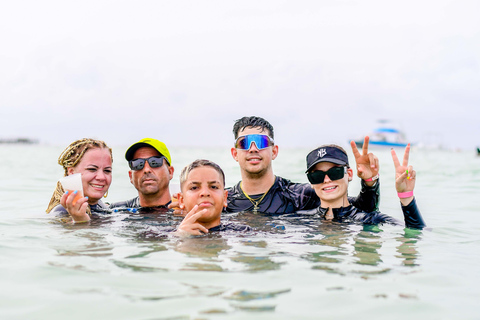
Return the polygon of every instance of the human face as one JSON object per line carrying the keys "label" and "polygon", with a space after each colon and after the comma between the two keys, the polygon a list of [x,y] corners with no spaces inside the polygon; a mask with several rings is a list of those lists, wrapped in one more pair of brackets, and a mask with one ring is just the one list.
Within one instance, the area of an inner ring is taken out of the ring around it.
{"label": "human face", "polygon": [[222,209],[227,206],[227,192],[224,188],[223,182],[220,173],[210,166],[202,166],[191,170],[182,186],[182,193],[179,199],[180,204],[184,205],[187,212],[191,211],[195,205],[198,205],[198,211],[205,209],[208,211],[201,217],[197,221],[201,223],[206,227],[209,228],[220,224]]}
{"label": "human face", "polygon": [[79,163],[74,167],[68,169],[68,174],[81,173],[82,175],[82,179],[84,196],[88,197],[88,204],[96,204],[104,195],[107,192],[112,180],[112,160],[110,152],[108,149],[100,148],[91,148],[85,152]]}
{"label": "human face", "polygon": [[[326,175],[323,183],[315,184],[312,185],[316,193],[321,200],[322,207],[327,206],[341,207],[347,197],[348,187],[348,182],[352,179],[353,175],[353,170],[348,167],[347,172],[342,179],[334,180],[332,181],[328,175]],[[329,162],[320,162],[313,167],[312,171],[320,170],[325,172],[334,167],[340,167],[342,166]]]}
{"label": "human face", "polygon": [[[233,157],[239,164],[242,171],[243,172],[249,175],[257,175],[261,176],[272,170],[271,162],[275,159],[278,153],[278,146],[276,145],[259,150],[252,142],[250,149],[247,150],[232,148],[231,151]],[[248,127],[239,132],[239,136],[254,134],[269,134],[260,127]]]}
{"label": "human face", "polygon": [[[141,196],[161,196],[164,192],[168,192],[169,181],[173,178],[173,167],[168,165],[165,159],[163,159],[164,163],[161,167],[152,168],[146,160],[145,164],[142,170],[130,170],[129,175],[131,183],[135,186]],[[133,159],[137,159],[141,158],[146,159],[155,156],[160,156],[159,152],[153,148],[149,147],[142,147],[135,151]]]}

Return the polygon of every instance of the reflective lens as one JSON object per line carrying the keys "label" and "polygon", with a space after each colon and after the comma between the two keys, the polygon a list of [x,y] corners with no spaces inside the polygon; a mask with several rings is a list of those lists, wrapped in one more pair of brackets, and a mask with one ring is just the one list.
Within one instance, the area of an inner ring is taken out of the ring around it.
{"label": "reflective lens", "polygon": [[347,167],[345,166],[341,166],[343,167],[333,167],[331,168],[327,171],[326,172],[319,170],[307,173],[307,177],[311,184],[319,184],[324,182],[326,174],[332,181],[342,179],[347,171]]}
{"label": "reflective lens", "polygon": [[251,143],[255,143],[257,149],[263,149],[274,145],[274,141],[267,135],[253,134],[251,135],[247,135],[238,137],[235,144],[235,148],[240,149],[249,150],[251,147]]}
{"label": "reflective lens", "polygon": [[138,171],[136,170],[141,170],[145,167],[145,162],[148,161],[149,166],[153,168],[161,167],[163,164],[163,159],[165,159],[165,157],[161,156],[162,157],[154,156],[146,159],[140,158],[129,161],[129,167],[133,170]]}

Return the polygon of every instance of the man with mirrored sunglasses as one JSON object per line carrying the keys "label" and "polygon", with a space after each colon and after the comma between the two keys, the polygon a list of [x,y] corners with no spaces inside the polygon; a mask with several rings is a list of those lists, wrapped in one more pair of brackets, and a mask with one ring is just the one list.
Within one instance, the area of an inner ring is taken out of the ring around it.
{"label": "man with mirrored sunglasses", "polygon": [[[307,167],[306,174],[321,202],[318,208],[312,210],[298,213],[311,214],[317,214],[323,219],[338,222],[352,222],[371,225],[381,224],[385,223],[397,225],[401,225],[400,221],[378,211],[368,212],[361,209],[350,203],[348,196],[348,185],[353,176],[353,171],[349,166],[347,154],[344,149],[337,145],[324,145],[311,151],[306,157]],[[404,160],[401,166],[393,149],[392,156],[396,171],[396,187],[400,200],[405,223],[406,227],[410,228],[421,229],[426,226],[416,204],[413,194],[416,173],[411,166],[408,166],[408,161],[410,145],[408,145],[405,151]]]}
{"label": "man with mirrored sunglasses", "polygon": [[[273,171],[272,162],[278,155],[278,146],[274,142],[274,130],[272,125],[266,120],[260,117],[252,116],[238,119],[233,126],[235,144],[231,151],[232,156],[239,164],[242,180],[234,186],[228,189],[228,201],[227,212],[249,211],[276,214],[289,213],[317,208],[321,202],[309,183],[294,183],[287,179],[275,175]],[[375,177],[378,173],[378,159],[372,154],[368,154],[368,142],[364,154],[356,156],[357,165],[361,166],[362,189],[359,196],[355,198],[351,198],[351,202],[366,210],[371,211],[376,210],[379,199],[379,184]]]}
{"label": "man with mirrored sunglasses", "polygon": [[138,192],[138,196],[130,200],[114,203],[109,206],[113,209],[126,208],[141,209],[146,212],[153,211],[157,211],[164,212],[169,211],[168,206],[171,202],[171,196],[169,188],[170,180],[173,178],[174,168],[171,164],[171,159],[169,151],[165,144],[157,139],[145,138],[135,143],[127,149],[125,156],[130,168],[129,175],[130,180]]}

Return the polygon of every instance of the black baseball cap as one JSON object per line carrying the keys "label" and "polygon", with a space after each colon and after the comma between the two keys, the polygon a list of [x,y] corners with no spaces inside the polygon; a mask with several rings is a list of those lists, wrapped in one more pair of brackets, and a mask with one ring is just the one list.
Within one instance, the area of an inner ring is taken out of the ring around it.
{"label": "black baseball cap", "polygon": [[348,159],[348,155],[341,149],[337,147],[331,146],[323,146],[313,150],[308,154],[306,158],[307,168],[306,172],[309,172],[317,163],[324,162],[330,162],[336,164],[349,166]]}

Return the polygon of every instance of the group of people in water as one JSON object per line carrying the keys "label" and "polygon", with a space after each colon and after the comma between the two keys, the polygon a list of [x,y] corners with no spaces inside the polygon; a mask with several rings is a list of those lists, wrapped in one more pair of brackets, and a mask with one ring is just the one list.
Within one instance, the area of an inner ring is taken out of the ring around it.
{"label": "group of people in water", "polygon": [[[123,208],[142,210],[159,210],[166,213],[180,213],[185,216],[174,232],[179,236],[203,235],[210,232],[226,230],[247,230],[248,226],[221,222],[222,212],[237,212],[248,211],[265,214],[285,214],[290,213],[318,215],[319,219],[344,223],[380,224],[387,223],[401,225],[399,221],[378,211],[380,190],[378,157],[368,152],[369,137],[365,137],[361,153],[351,141],[358,176],[361,180],[361,191],[357,197],[348,197],[348,185],[354,174],[345,150],[336,144],[323,145],[309,152],[306,158],[306,173],[309,183],[295,183],[274,174],[272,163],[280,151],[274,141],[274,130],[272,124],[260,117],[253,116],[237,119],[233,128],[235,143],[231,151],[232,156],[239,164],[242,180],[233,187],[225,188],[225,174],[217,164],[209,160],[197,160],[186,166],[180,173],[180,192],[172,197],[169,186],[174,174],[170,153],[166,145],[159,140],[146,138],[135,143],[127,149],[125,156],[130,168],[129,179],[138,192],[138,196],[129,200],[108,204],[101,200],[107,193],[112,180],[112,150],[102,141],[91,139],[78,140],[69,145],[61,154],[57,162],[63,167],[65,176],[81,172],[84,198],[77,199],[78,190],[72,192],[64,191],[62,185],[58,183],[46,212],[67,218],[74,223],[85,223],[104,214]],[[425,224],[416,203],[413,193],[415,185],[416,173],[408,163],[410,148],[408,144],[401,162],[392,148],[392,156],[396,174],[395,185],[400,201],[406,228],[424,229]]]}

